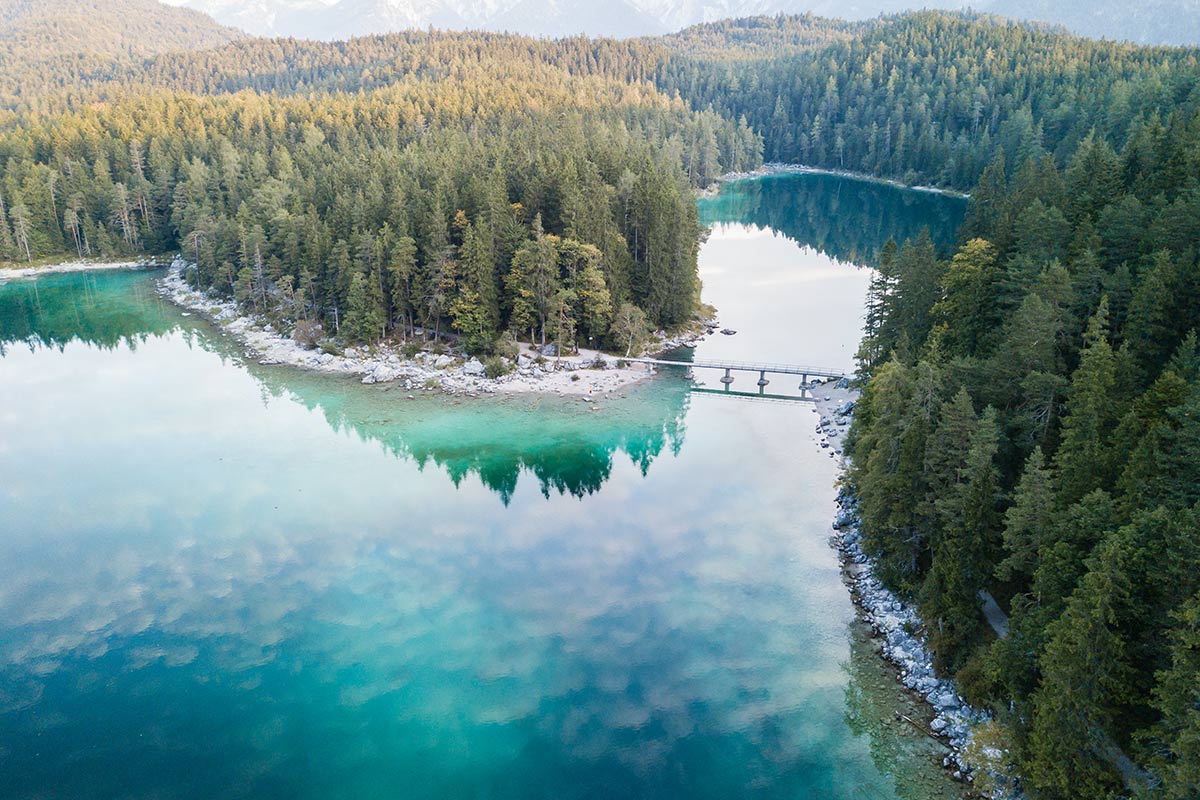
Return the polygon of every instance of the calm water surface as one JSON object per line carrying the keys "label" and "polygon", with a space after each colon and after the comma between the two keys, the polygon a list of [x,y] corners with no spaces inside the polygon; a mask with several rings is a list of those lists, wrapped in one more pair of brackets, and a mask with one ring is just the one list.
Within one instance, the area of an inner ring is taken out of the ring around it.
{"label": "calm water surface", "polygon": [[[804,406],[693,394],[683,378],[667,375],[592,407],[557,398],[457,401],[257,364],[210,326],[157,300],[149,273],[92,273],[0,285],[0,798],[200,798],[927,798],[951,796],[933,745],[891,720],[904,701],[858,628],[828,540],[834,464],[816,448],[812,411]],[[844,250],[804,238],[816,185],[806,176],[731,185],[701,210],[717,227],[701,257],[707,298],[740,333],[703,347],[775,347],[779,358],[835,362],[853,353],[865,271],[837,261],[879,246],[875,233]],[[891,189],[894,203],[869,206],[893,221],[863,220],[862,229],[904,231],[932,213]],[[844,180],[838,203],[875,198],[881,187]],[[757,220],[769,185],[776,218],[767,226]]]}

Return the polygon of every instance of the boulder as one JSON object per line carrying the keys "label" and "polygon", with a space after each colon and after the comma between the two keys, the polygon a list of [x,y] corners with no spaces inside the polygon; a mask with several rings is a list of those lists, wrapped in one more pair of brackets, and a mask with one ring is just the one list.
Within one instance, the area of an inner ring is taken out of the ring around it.
{"label": "boulder", "polygon": [[444,369],[454,363],[454,359],[450,356],[445,354],[437,356],[433,363],[433,366],[438,369]]}
{"label": "boulder", "polygon": [[483,364],[476,358],[471,358],[462,368],[464,374],[472,376],[483,376],[486,370]]}
{"label": "boulder", "polygon": [[940,709],[946,709],[957,708],[958,704],[957,699],[953,693],[949,691],[944,691],[931,700],[933,705]]}

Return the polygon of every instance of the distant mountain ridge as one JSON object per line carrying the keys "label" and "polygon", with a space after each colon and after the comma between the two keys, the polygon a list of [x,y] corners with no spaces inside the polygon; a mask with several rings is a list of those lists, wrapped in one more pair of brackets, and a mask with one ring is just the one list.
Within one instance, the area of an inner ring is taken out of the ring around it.
{"label": "distant mountain ridge", "polygon": [[837,0],[477,0],[216,0],[166,0],[208,13],[222,22],[261,36],[290,36],[324,40],[418,28],[502,30],[538,36],[560,36],[584,33],[594,36],[629,37],[659,35],[724,18],[763,15],[808,13],[856,21],[918,8],[962,9],[966,7],[1002,16],[1061,24],[1082,35],[1152,44],[1200,44],[1200,0],[1145,0],[1136,4],[1114,0],[853,0],[844,3]]}
{"label": "distant mountain ridge", "polygon": [[11,55],[18,53],[43,59],[66,53],[146,56],[172,51],[216,47],[244,37],[240,31],[218,24],[209,16],[192,9],[170,7],[154,0],[0,0],[0,46]]}
{"label": "distant mountain ridge", "polygon": [[72,90],[89,76],[116,63],[136,61],[163,53],[219,47],[246,37],[242,31],[217,24],[211,17],[193,10],[169,7],[154,0],[0,0],[0,94],[9,102],[55,90]]}

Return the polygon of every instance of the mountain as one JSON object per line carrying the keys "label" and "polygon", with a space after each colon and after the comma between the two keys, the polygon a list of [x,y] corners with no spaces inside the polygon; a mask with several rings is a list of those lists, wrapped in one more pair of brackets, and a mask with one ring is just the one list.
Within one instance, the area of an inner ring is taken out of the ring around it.
{"label": "mountain", "polygon": [[1073,32],[1095,38],[1126,40],[1143,44],[1192,45],[1200,44],[1200,0],[1139,0],[1132,2],[1121,0],[993,0],[977,7],[999,15],[1020,19],[1034,19],[1063,25]]}
{"label": "mountain", "polygon": [[203,11],[223,22],[255,34],[328,40],[414,28],[505,30],[539,36],[558,36],[582,33],[619,37],[652,35],[676,31],[692,25],[731,17],[808,13],[850,20],[860,20],[915,8],[969,8],[1008,17],[1061,24],[1078,33],[1098,38],[1129,40],[1146,44],[1200,44],[1200,0],[1142,0],[1136,4],[1118,0],[850,0],[587,0],[333,0],[167,0]]}
{"label": "mountain", "polygon": [[0,0],[0,52],[10,60],[16,55],[26,60],[40,60],[70,54],[147,56],[170,51],[214,47],[239,39],[242,33],[218,24],[211,18],[194,10],[167,6],[153,0]]}
{"label": "mountain", "polygon": [[153,0],[0,0],[0,95],[8,105],[44,95],[47,91],[74,92],[96,71],[107,69],[118,63],[136,61],[167,52],[217,47],[246,37],[240,31],[220,25],[206,15],[193,10],[169,7]]}

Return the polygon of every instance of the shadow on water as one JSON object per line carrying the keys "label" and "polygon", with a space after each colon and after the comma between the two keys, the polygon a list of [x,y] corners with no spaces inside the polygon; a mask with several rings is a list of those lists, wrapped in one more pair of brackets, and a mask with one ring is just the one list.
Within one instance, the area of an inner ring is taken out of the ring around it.
{"label": "shadow on water", "polygon": [[[601,399],[593,404],[558,397],[516,396],[508,398],[463,399],[422,392],[414,399],[399,385],[363,386],[351,377],[319,374],[288,367],[260,365],[231,339],[197,317],[188,318],[154,293],[154,272],[112,272],[63,274],[0,285],[0,357],[11,346],[62,350],[74,341],[105,350],[123,347],[133,351],[152,338],[182,334],[190,347],[213,353],[242,367],[259,383],[265,398],[288,398],[322,415],[333,430],[378,443],[395,457],[414,461],[421,468],[432,463],[447,473],[456,485],[473,473],[508,504],[523,472],[533,475],[547,498],[553,492],[579,497],[597,492],[611,475],[614,455],[622,451],[645,473],[664,449],[677,453],[682,444],[689,398],[687,382],[671,380],[627,388],[622,394],[636,396],[636,402]],[[536,426],[528,412],[536,411]]]}
{"label": "shadow on water", "polygon": [[919,192],[868,181],[812,173],[785,173],[733,182],[722,187],[720,193],[699,203],[703,224],[737,223],[772,229],[803,246],[812,247],[841,262],[877,267],[880,251],[890,238],[899,243],[916,236],[927,227],[935,244],[944,249],[953,244],[967,208],[965,199],[929,192]]}

